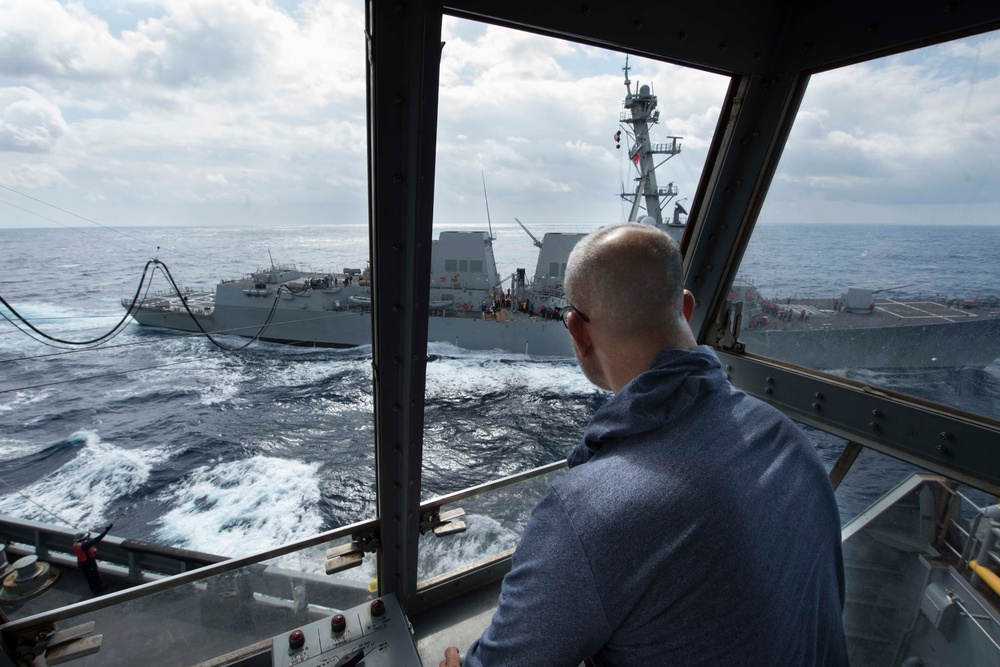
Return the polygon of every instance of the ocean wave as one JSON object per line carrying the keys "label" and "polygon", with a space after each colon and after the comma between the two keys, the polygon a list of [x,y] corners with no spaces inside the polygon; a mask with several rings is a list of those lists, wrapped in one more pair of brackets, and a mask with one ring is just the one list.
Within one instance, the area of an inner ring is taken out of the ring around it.
{"label": "ocean wave", "polygon": [[548,359],[542,361],[522,355],[500,354],[462,351],[452,345],[450,354],[439,356],[427,366],[426,397],[430,400],[512,392],[537,395],[542,394],[556,395],[563,399],[587,395],[596,391],[583,375],[575,361],[555,361]]}
{"label": "ocean wave", "polygon": [[423,579],[440,575],[466,566],[485,557],[498,554],[515,546],[520,535],[491,517],[479,514],[469,514],[464,518],[467,528],[466,532],[439,539],[432,534],[422,535],[419,545],[419,577]]}
{"label": "ocean wave", "polygon": [[286,460],[263,456],[255,456],[248,459],[198,467],[173,489],[161,495],[161,500],[172,507],[156,521],[155,539],[166,544],[232,557],[242,556],[316,534],[323,526],[316,509],[320,499],[319,478],[314,464]]}
{"label": "ocean wave", "polygon": [[168,457],[165,450],[152,448],[141,451],[130,450],[102,441],[99,435],[92,431],[78,431],[66,440],[66,444],[82,446],[76,456],[45,476],[15,493],[0,497],[0,513],[37,521],[50,522],[57,518],[76,527],[94,528],[114,518],[109,511],[115,501],[137,492],[148,478],[154,465]]}
{"label": "ocean wave", "polygon": [[24,390],[12,392],[0,395],[5,400],[0,400],[0,412],[9,412],[22,409],[34,405],[43,405],[48,404],[52,396],[53,392],[48,389],[42,389],[40,390]]}

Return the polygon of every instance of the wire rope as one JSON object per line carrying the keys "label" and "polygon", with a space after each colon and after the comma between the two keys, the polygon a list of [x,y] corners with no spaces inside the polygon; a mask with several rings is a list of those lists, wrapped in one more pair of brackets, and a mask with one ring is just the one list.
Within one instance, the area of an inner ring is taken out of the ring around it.
{"label": "wire rope", "polygon": [[14,492],[56,518],[60,521],[80,531],[80,529],[77,525],[59,516],[27,495],[17,489],[1,478],[0,481]]}
{"label": "wire rope", "polygon": [[59,207],[1,184],[0,188],[57,210],[108,230],[119,234],[137,242],[147,245],[159,248],[152,243],[126,233],[118,229],[114,228],[68,210]]}
{"label": "wire rope", "polygon": [[[95,338],[83,341],[73,341],[57,337],[46,333],[31,323],[14,308],[4,297],[0,295],[0,302],[22,323],[38,335],[49,341],[71,346],[91,346],[102,342],[117,335],[119,328],[124,328],[134,308],[138,307],[136,303],[141,304],[139,297],[142,292],[151,265],[160,264],[159,260],[154,259],[147,262],[145,266],[131,306],[115,326],[106,333]],[[20,328],[4,314],[5,319],[11,322],[15,327]]]}

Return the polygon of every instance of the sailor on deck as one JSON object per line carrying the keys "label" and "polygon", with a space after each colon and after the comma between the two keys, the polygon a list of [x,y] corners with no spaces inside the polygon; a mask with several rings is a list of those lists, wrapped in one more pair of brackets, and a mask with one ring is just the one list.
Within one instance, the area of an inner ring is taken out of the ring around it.
{"label": "sailor on deck", "polygon": [[[469,647],[465,666],[535,665],[575,667],[587,658],[595,665],[847,665],[847,650],[842,621],[844,583],[839,514],[829,480],[814,447],[798,426],[772,407],[732,387],[712,348],[698,346],[687,323],[695,308],[693,296],[682,288],[681,253],[668,235],[650,226],[630,223],[603,228],[583,239],[570,254],[565,280],[567,306],[562,312],[582,371],[593,384],[614,393],[597,412],[568,458],[570,471],[554,481],[526,525],[503,583],[495,616],[481,638]],[[441,667],[458,667],[458,650],[450,646]]]}
{"label": "sailor on deck", "polygon": [[110,524],[95,538],[91,538],[91,532],[80,532],[75,535],[72,549],[77,559],[78,565],[85,577],[92,593],[97,594],[108,587],[102,584],[98,571],[97,558],[97,544],[102,541],[114,524]]}

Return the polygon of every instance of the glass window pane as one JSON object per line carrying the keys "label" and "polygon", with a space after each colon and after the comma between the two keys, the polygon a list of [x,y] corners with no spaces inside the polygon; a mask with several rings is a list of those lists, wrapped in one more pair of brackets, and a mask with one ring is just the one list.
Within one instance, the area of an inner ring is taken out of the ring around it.
{"label": "glass window pane", "polygon": [[[93,531],[114,522],[113,535],[229,556],[245,555],[374,515],[372,389],[367,269],[368,264],[364,3],[228,3],[224,11],[202,4],[27,2],[0,8],[4,37],[24,46],[19,59],[0,58],[0,292],[30,323],[62,340],[89,340],[114,329],[126,312],[121,301],[142,303],[135,322],[94,350],[81,351],[0,322],[0,463],[6,486],[0,490],[0,513]],[[150,268],[152,281],[139,284],[148,259],[163,262]],[[218,346],[198,332],[199,325],[210,331]],[[312,344],[361,347],[311,349]]]}
{"label": "glass window pane", "polygon": [[846,580],[844,619],[851,664],[864,665],[923,663],[986,665],[1000,661],[1000,618],[994,605],[995,593],[972,572],[970,561],[995,564],[999,553],[993,534],[998,524],[983,515],[1000,511],[994,500],[981,493],[933,475],[906,477],[844,528],[843,550]]}
{"label": "glass window pane", "polygon": [[1000,136],[992,128],[1000,107],[1000,42],[993,33],[815,75],[809,85],[730,297],[745,304],[741,339],[752,352],[827,371],[993,417],[1000,417],[1000,234],[996,213],[1000,186]]}
{"label": "glass window pane", "polygon": [[[102,636],[101,649],[96,653],[75,658],[72,663],[84,667],[133,667],[137,665],[193,665],[215,660],[221,656],[288,633],[307,624],[325,619],[371,599],[369,581],[375,569],[373,556],[368,556],[360,567],[332,575],[324,573],[325,552],[332,547],[347,544],[349,540],[341,539],[151,594],[61,621],[60,628],[67,628],[91,621],[95,623],[94,633]],[[80,578],[76,570],[60,575]]]}
{"label": "glass window pane", "polygon": [[[604,225],[655,214],[669,222],[678,203],[687,208],[697,185],[730,79],[544,37],[447,17],[444,24],[436,169],[432,302],[444,303],[453,294],[455,306],[430,319],[423,486],[425,499],[564,459],[605,397],[588,383],[575,363],[568,333],[557,315],[565,304],[561,285],[568,255],[580,237]],[[546,482],[532,479],[530,484],[458,503],[467,511],[465,533],[441,539],[422,537],[419,577],[435,576],[512,547]],[[659,110],[649,110],[649,143],[638,165],[632,160],[636,139],[632,117],[639,107],[625,98],[649,101],[658,95]],[[456,285],[449,271],[434,272],[452,258],[482,258],[488,282]],[[656,197],[635,196],[643,160],[660,164]]]}

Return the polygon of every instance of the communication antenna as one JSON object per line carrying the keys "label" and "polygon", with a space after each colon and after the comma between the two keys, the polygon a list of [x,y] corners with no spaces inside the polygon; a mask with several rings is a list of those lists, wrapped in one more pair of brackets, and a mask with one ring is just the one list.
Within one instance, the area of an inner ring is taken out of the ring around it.
{"label": "communication antenna", "polygon": [[496,240],[492,233],[492,230],[490,217],[486,187],[485,180],[485,176],[483,171],[480,172],[482,177],[484,192],[484,198],[486,205],[487,218],[488,218],[489,235],[491,240]]}

